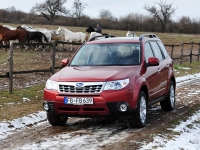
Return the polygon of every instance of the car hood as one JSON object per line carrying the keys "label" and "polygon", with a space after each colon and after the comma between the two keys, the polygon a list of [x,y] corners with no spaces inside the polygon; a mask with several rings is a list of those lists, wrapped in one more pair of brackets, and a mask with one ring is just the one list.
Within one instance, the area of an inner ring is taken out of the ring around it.
{"label": "car hood", "polygon": [[103,67],[101,66],[83,67],[69,67],[67,66],[52,76],[50,79],[55,81],[62,82],[75,82],[80,81],[84,82],[89,82],[93,81],[97,82],[101,82],[115,80],[124,79],[134,72],[139,69],[139,66],[107,66]]}

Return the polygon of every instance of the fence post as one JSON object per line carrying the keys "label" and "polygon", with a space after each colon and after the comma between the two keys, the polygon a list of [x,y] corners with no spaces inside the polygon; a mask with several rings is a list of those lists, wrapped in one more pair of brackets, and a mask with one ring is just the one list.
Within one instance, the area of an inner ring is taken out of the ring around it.
{"label": "fence post", "polygon": [[198,43],[199,47],[198,51],[199,49],[198,54],[198,61],[199,61],[200,49],[200,43]]}
{"label": "fence post", "polygon": [[9,61],[9,93],[11,93],[12,95],[13,83],[13,44],[11,41],[10,46]]}
{"label": "fence post", "polygon": [[171,57],[173,60],[173,54],[174,48],[174,44],[172,46]]}
{"label": "fence post", "polygon": [[55,72],[55,57],[56,45],[56,41],[54,41],[50,44],[52,44],[51,48],[52,46],[51,51],[52,51],[51,54],[52,52],[51,57],[52,57],[51,68],[52,76]]}
{"label": "fence post", "polygon": [[190,54],[190,63],[192,63],[192,52],[193,46],[193,42],[191,43]]}
{"label": "fence post", "polygon": [[182,46],[180,59],[180,65],[182,65],[183,54],[184,44],[182,41]]}

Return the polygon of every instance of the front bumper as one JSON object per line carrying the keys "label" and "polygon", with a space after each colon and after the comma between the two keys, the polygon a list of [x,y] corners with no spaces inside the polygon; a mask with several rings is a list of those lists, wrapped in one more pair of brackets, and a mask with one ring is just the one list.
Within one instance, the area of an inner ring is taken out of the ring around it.
{"label": "front bumper", "polygon": [[[125,89],[117,91],[107,91],[97,94],[75,94],[59,93],[55,91],[50,91],[45,89],[44,92],[44,102],[48,104],[49,108],[50,109],[46,112],[50,115],[64,115],[70,117],[104,117],[116,115],[118,116],[123,115],[127,115],[131,114],[135,112],[135,108],[136,103],[133,97],[133,93],[129,90]],[[65,96],[72,97],[92,97],[94,101],[94,104],[80,105],[64,104],[64,98]],[[119,106],[122,103],[127,105],[127,111],[124,112],[120,111]]]}

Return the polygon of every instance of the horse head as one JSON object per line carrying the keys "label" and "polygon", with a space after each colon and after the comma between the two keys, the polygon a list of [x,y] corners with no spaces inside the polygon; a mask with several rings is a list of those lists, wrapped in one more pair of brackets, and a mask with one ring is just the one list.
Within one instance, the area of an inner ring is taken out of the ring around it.
{"label": "horse head", "polygon": [[56,30],[56,34],[57,36],[58,34],[59,38],[60,36],[63,41],[65,39],[63,31],[63,29],[64,28],[60,27]]}
{"label": "horse head", "polygon": [[86,29],[86,33],[87,31],[90,35],[90,33],[95,31],[95,29],[91,26],[90,26]]}

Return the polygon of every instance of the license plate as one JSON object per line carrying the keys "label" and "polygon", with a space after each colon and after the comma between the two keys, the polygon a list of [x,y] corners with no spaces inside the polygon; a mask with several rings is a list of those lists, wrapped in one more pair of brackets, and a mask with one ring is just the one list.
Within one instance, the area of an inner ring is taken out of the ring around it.
{"label": "license plate", "polygon": [[93,104],[93,98],[74,98],[64,97],[64,104],[68,104],[79,105],[89,104]]}

